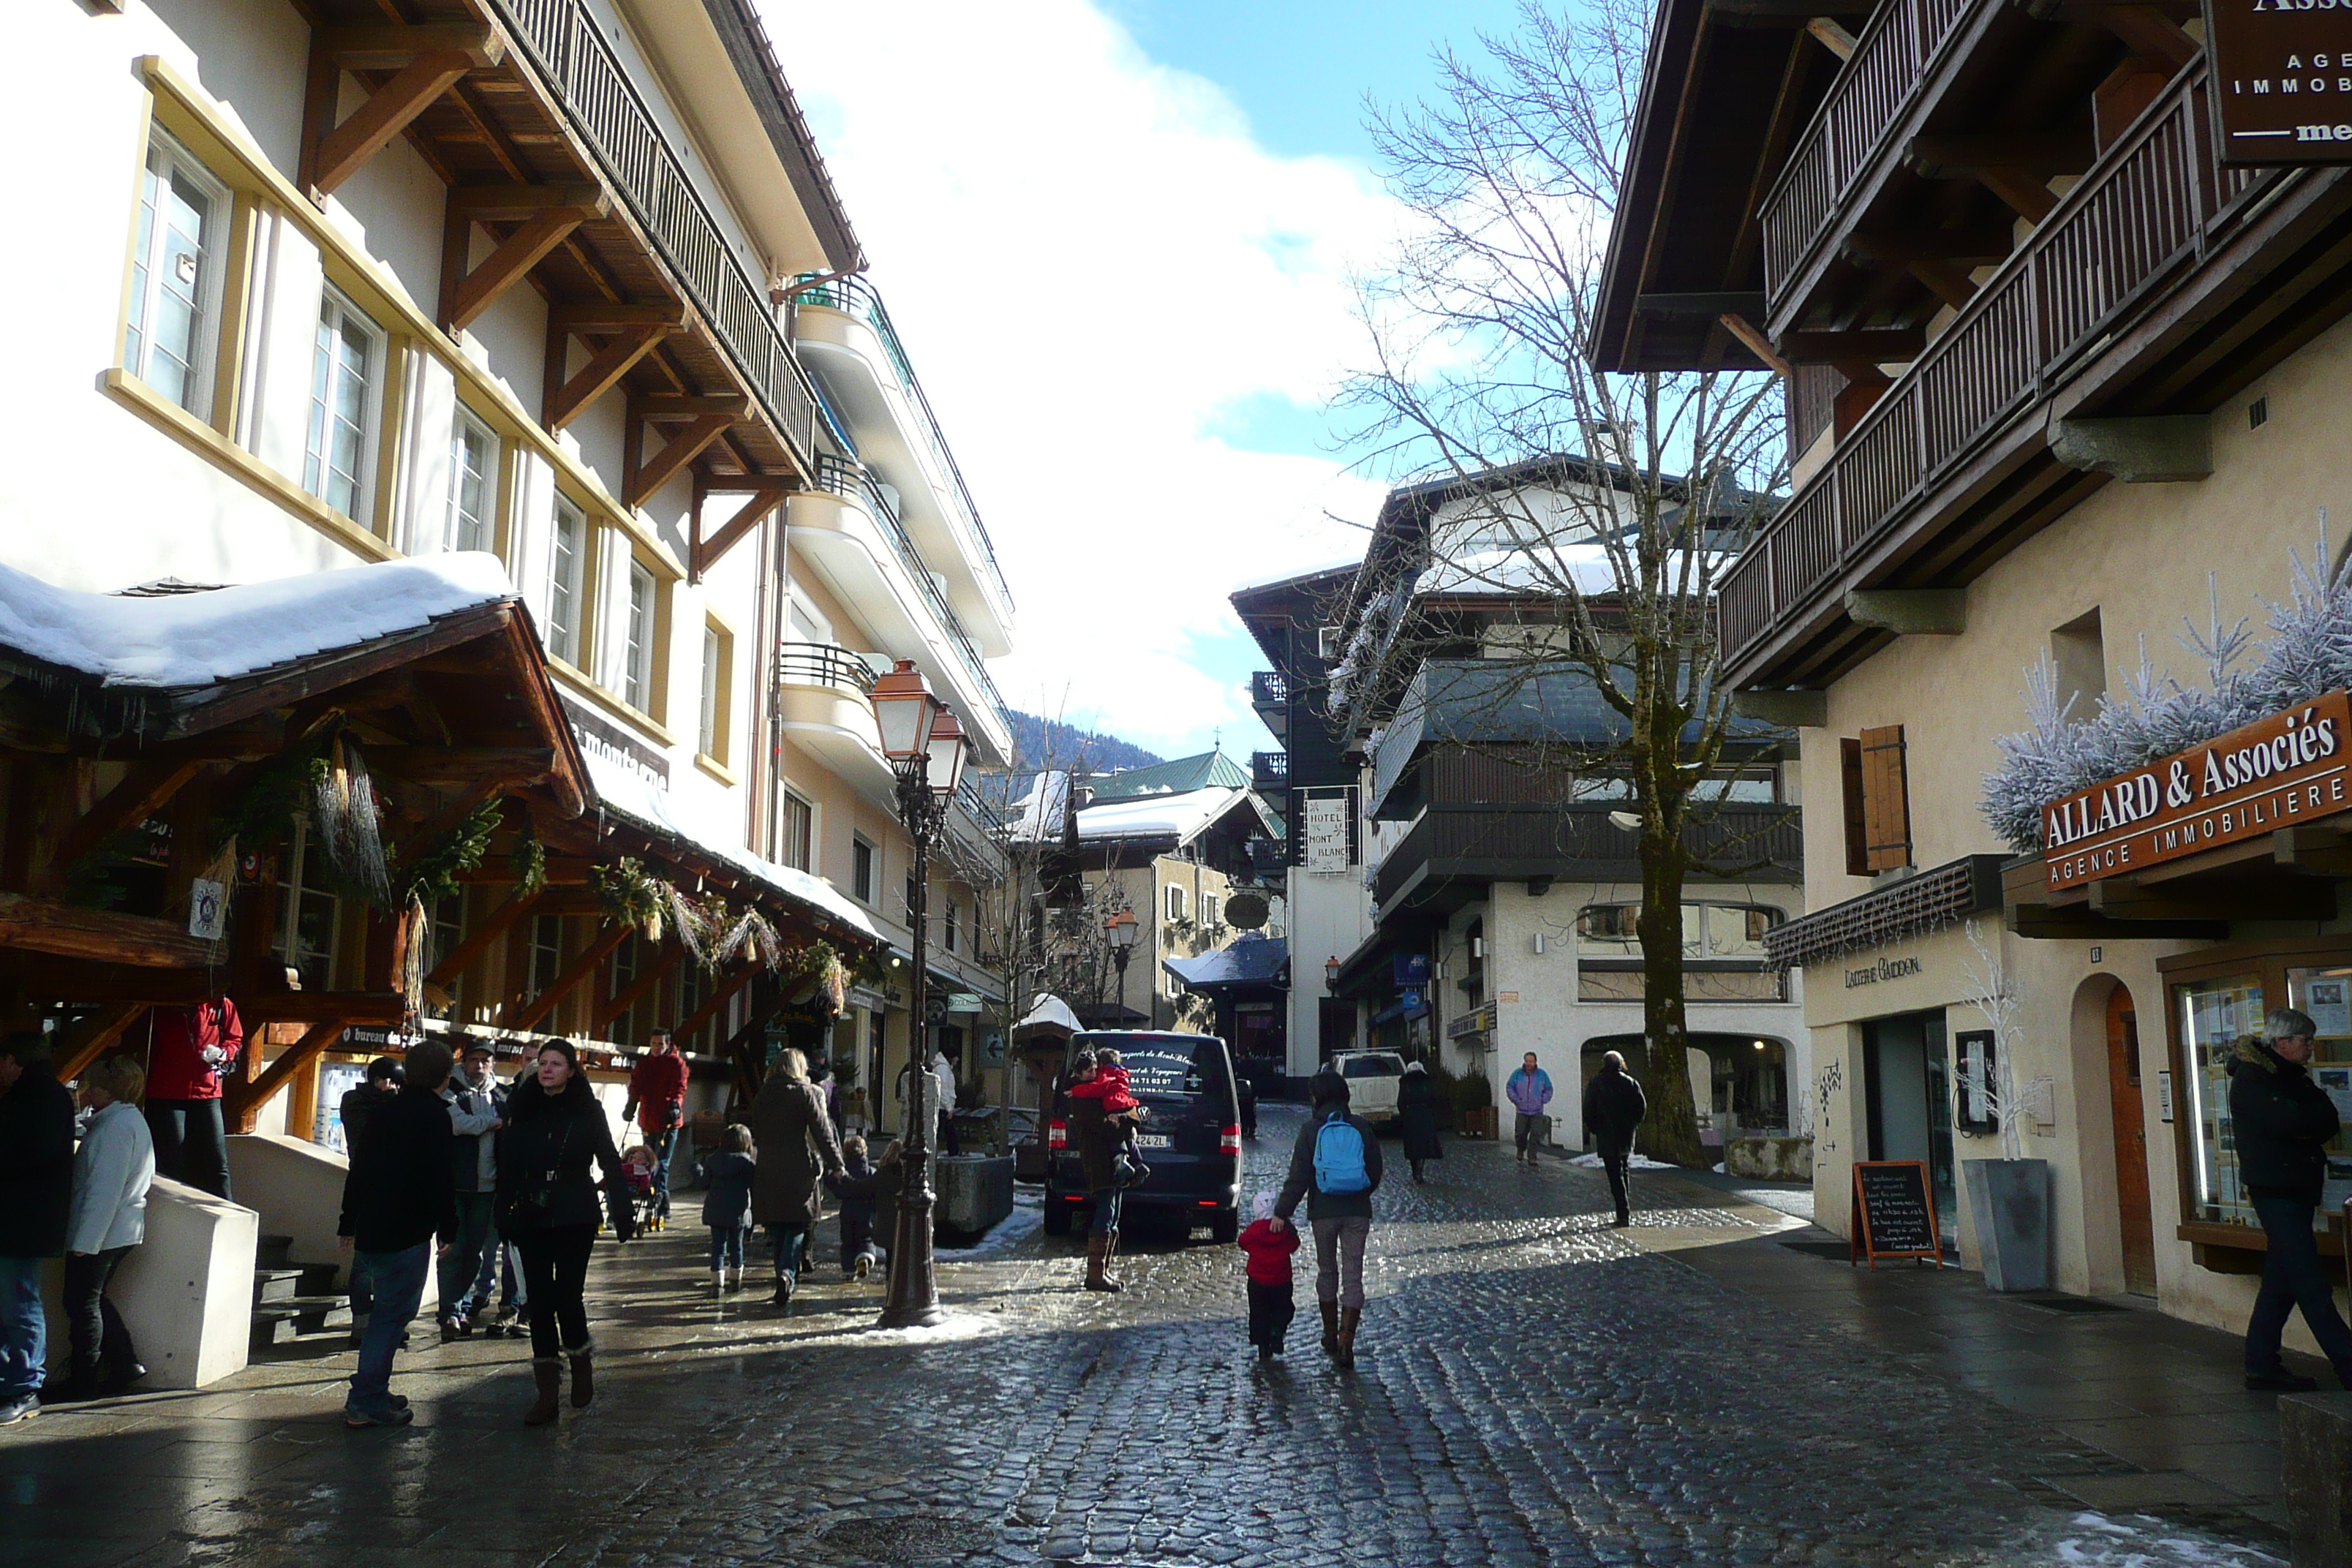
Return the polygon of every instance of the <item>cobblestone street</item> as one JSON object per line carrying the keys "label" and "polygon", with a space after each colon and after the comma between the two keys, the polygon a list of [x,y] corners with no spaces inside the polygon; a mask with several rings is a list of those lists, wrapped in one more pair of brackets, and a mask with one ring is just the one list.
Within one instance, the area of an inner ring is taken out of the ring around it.
{"label": "cobblestone street", "polygon": [[[105,1563],[1739,1563],[1879,1564],[2267,1562],[2277,1542],[2239,1514],[2158,1521],[2084,1512],[2064,1478],[2129,1475],[2134,1467],[1854,1337],[1763,1303],[1685,1266],[1676,1252],[1766,1237],[1800,1220],[1671,1178],[1647,1179],[1635,1230],[1611,1232],[1601,1175],[1552,1162],[1521,1172],[1494,1145],[1452,1144],[1434,1185],[1414,1188],[1394,1161],[1367,1268],[1371,1297],[1355,1375],[1337,1375],[1315,1349],[1309,1264],[1287,1363],[1262,1373],[1243,1344],[1238,1254],[1206,1243],[1148,1242],[1131,1254],[1123,1297],[1083,1293],[1076,1246],[1043,1237],[1027,1209],[992,1244],[941,1268],[955,1323],[919,1342],[869,1329],[880,1292],[822,1268],[788,1319],[745,1294],[712,1303],[695,1225],[598,1255],[591,1303],[604,1354],[595,1408],[544,1433],[518,1426],[529,1380],[520,1342],[419,1342],[394,1379],[419,1411],[410,1429],[345,1433],[338,1418],[349,1353],[260,1364],[218,1389],[51,1412],[0,1437],[0,1560],[58,1568]],[[1269,1185],[1297,1113],[1270,1106],[1253,1159]]]}

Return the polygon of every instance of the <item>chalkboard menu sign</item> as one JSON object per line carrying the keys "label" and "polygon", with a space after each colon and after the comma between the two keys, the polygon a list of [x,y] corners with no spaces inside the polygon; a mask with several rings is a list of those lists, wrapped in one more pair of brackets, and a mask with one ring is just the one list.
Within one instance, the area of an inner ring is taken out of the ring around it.
{"label": "chalkboard menu sign", "polygon": [[1927,1163],[1916,1161],[1857,1162],[1853,1168],[1853,1204],[1849,1261],[1867,1256],[1874,1269],[1878,1258],[1927,1258],[1941,1268],[1942,1256]]}

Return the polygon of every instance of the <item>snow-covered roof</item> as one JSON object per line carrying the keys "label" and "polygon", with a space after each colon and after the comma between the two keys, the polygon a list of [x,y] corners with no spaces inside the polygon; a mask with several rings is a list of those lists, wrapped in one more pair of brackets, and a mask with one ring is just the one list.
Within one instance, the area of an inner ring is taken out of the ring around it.
{"label": "snow-covered roof", "polygon": [[1088,806],[1077,814],[1078,833],[1082,841],[1106,838],[1173,837],[1181,843],[1193,837],[1221,817],[1248,792],[1236,788],[1211,787],[1177,795],[1150,795]]}
{"label": "snow-covered roof", "polygon": [[95,678],[107,686],[162,689],[196,688],[241,678],[297,659],[351,647],[393,634],[416,629],[442,616],[516,597],[499,558],[488,552],[451,552],[213,589],[161,595],[107,595],[59,588],[7,566],[0,566],[0,645],[41,662]]}
{"label": "snow-covered roof", "polygon": [[774,862],[681,824],[670,809],[670,793],[634,769],[592,751],[584,755],[601,805],[646,826],[686,839],[710,854],[738,866],[782,893],[812,905],[863,935],[879,940],[879,936],[865,910],[822,879]]}
{"label": "snow-covered roof", "polygon": [[1292,570],[1274,578],[1255,580],[1235,584],[1232,591],[1235,595],[1259,591],[1345,571],[1353,571],[1361,563],[1360,552],[1317,565]]}

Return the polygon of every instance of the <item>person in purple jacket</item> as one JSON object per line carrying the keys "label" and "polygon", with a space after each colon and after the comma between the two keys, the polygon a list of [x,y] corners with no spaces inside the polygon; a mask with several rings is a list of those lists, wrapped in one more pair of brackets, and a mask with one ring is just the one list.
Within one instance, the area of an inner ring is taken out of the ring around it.
{"label": "person in purple jacket", "polygon": [[1536,1053],[1528,1052],[1521,1067],[1507,1079],[1505,1093],[1516,1110],[1514,1131],[1517,1163],[1533,1164],[1536,1157],[1532,1144],[1538,1119],[1553,1097],[1554,1089],[1549,1075],[1538,1067]]}

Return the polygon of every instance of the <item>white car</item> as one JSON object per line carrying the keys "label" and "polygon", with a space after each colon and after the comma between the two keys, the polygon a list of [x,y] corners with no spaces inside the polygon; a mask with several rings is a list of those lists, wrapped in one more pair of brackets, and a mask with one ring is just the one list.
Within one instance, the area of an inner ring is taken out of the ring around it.
{"label": "white car", "polygon": [[1335,1053],[1330,1066],[1348,1082],[1352,1114],[1375,1124],[1394,1122],[1399,1117],[1401,1087],[1404,1066],[1402,1057],[1390,1051],[1361,1050]]}

